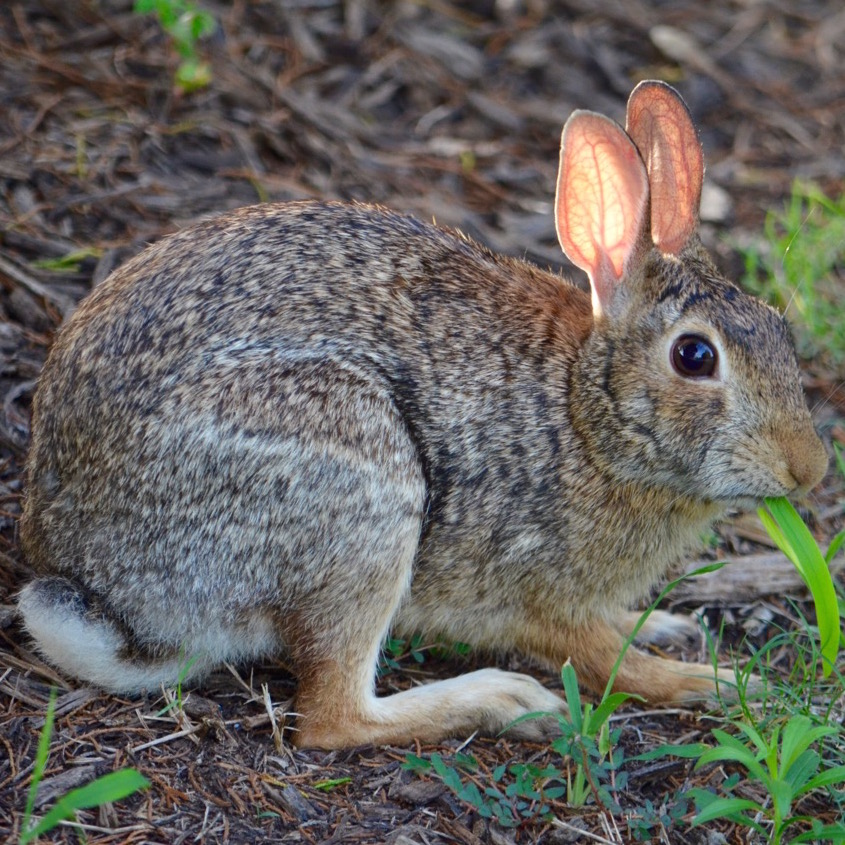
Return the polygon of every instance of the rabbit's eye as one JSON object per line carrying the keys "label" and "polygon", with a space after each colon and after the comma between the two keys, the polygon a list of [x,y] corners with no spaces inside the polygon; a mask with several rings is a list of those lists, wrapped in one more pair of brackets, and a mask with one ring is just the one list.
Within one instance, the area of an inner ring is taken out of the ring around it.
{"label": "rabbit's eye", "polygon": [[704,378],[712,376],[716,370],[717,356],[716,350],[710,341],[700,335],[681,335],[674,341],[671,352],[672,363],[676,371],[681,375],[688,378]]}

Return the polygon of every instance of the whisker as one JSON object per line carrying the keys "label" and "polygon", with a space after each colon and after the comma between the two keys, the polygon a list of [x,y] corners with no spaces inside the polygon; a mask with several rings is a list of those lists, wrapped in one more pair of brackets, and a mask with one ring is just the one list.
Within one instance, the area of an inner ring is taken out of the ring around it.
{"label": "whisker", "polygon": [[[845,392],[845,379],[835,384],[827,391],[825,395],[821,396],[814,406],[811,409],[811,413],[815,414],[832,401],[834,396],[841,392]],[[845,404],[845,395],[843,395],[843,404]]]}

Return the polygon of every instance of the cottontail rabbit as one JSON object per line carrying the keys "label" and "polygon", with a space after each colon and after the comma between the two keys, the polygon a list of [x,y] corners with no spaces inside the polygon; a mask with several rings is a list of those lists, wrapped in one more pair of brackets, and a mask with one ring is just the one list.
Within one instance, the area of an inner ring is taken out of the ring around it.
{"label": "cottontail rabbit", "polygon": [[[286,651],[298,677],[299,745],[337,747],[499,731],[524,712],[562,710],[560,698],[526,675],[486,669],[381,698],[374,696],[374,674],[384,635],[419,631],[495,650],[517,650],[556,669],[569,657],[586,687],[602,690],[636,615],[627,611],[729,505],[808,490],[822,478],[827,458],[803,399],[793,347],[781,316],[719,276],[695,234],[703,168],[700,146],[684,102],[668,85],[647,81],[629,98],[627,131],[594,112],[574,112],[563,131],[555,216],[562,249],[590,278],[592,294],[521,261],[497,256],[458,234],[367,205],[308,202],[248,207],[167,237],[137,256],[91,294],[58,335],[35,395],[28,495],[21,524],[22,546],[39,577],[23,589],[19,602],[25,625],[47,658],[69,673],[110,690],[129,692],[173,682],[190,657],[192,678],[221,663]],[[661,704],[684,704],[714,692],[713,670],[629,650],[616,686]],[[530,720],[515,730],[530,737],[542,728]]]}

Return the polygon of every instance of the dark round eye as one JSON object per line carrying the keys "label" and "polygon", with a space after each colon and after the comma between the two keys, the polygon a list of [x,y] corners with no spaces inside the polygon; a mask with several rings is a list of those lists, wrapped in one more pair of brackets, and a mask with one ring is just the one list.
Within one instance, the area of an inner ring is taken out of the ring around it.
{"label": "dark round eye", "polygon": [[676,371],[681,375],[688,378],[706,378],[712,376],[716,370],[717,360],[717,353],[713,344],[707,339],[698,335],[689,334],[683,335],[676,339],[672,346],[671,355],[673,365]]}

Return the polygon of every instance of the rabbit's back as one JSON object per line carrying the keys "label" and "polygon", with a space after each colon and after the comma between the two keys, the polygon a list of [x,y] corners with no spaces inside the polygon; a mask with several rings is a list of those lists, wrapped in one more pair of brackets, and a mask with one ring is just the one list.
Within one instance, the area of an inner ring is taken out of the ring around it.
{"label": "rabbit's back", "polygon": [[589,296],[562,279],[519,261],[502,258],[457,235],[385,210],[360,205],[301,203],[247,208],[167,238],[130,262],[88,298],[58,338],[45,371],[44,390],[72,387],[67,399],[82,402],[105,400],[126,408],[133,418],[152,414],[169,399],[186,400],[194,386],[225,377],[226,369],[265,360],[334,359],[358,366],[389,384],[398,401],[418,402],[420,416],[438,413],[438,390],[451,400],[499,387],[466,375],[480,369],[506,373],[510,382],[526,374],[537,380],[537,367],[563,376],[592,324]]}
{"label": "rabbit's back", "polygon": [[497,256],[454,234],[369,206],[303,203],[245,209],[166,239],[128,264],[85,302],[55,343],[36,403],[29,490],[21,537],[35,569],[84,579],[156,637],[164,625],[184,626],[178,607],[192,607],[197,628],[220,618],[222,595],[234,619],[245,606],[293,604],[327,574],[312,549],[316,538],[331,533],[343,544],[355,512],[343,494],[368,495],[363,477],[324,456],[344,453],[404,480],[417,491],[430,528],[432,557],[489,558],[494,534],[521,522],[536,523],[538,501],[555,494],[558,469],[545,457],[566,447],[566,373],[591,320],[588,296],[557,277]]}

